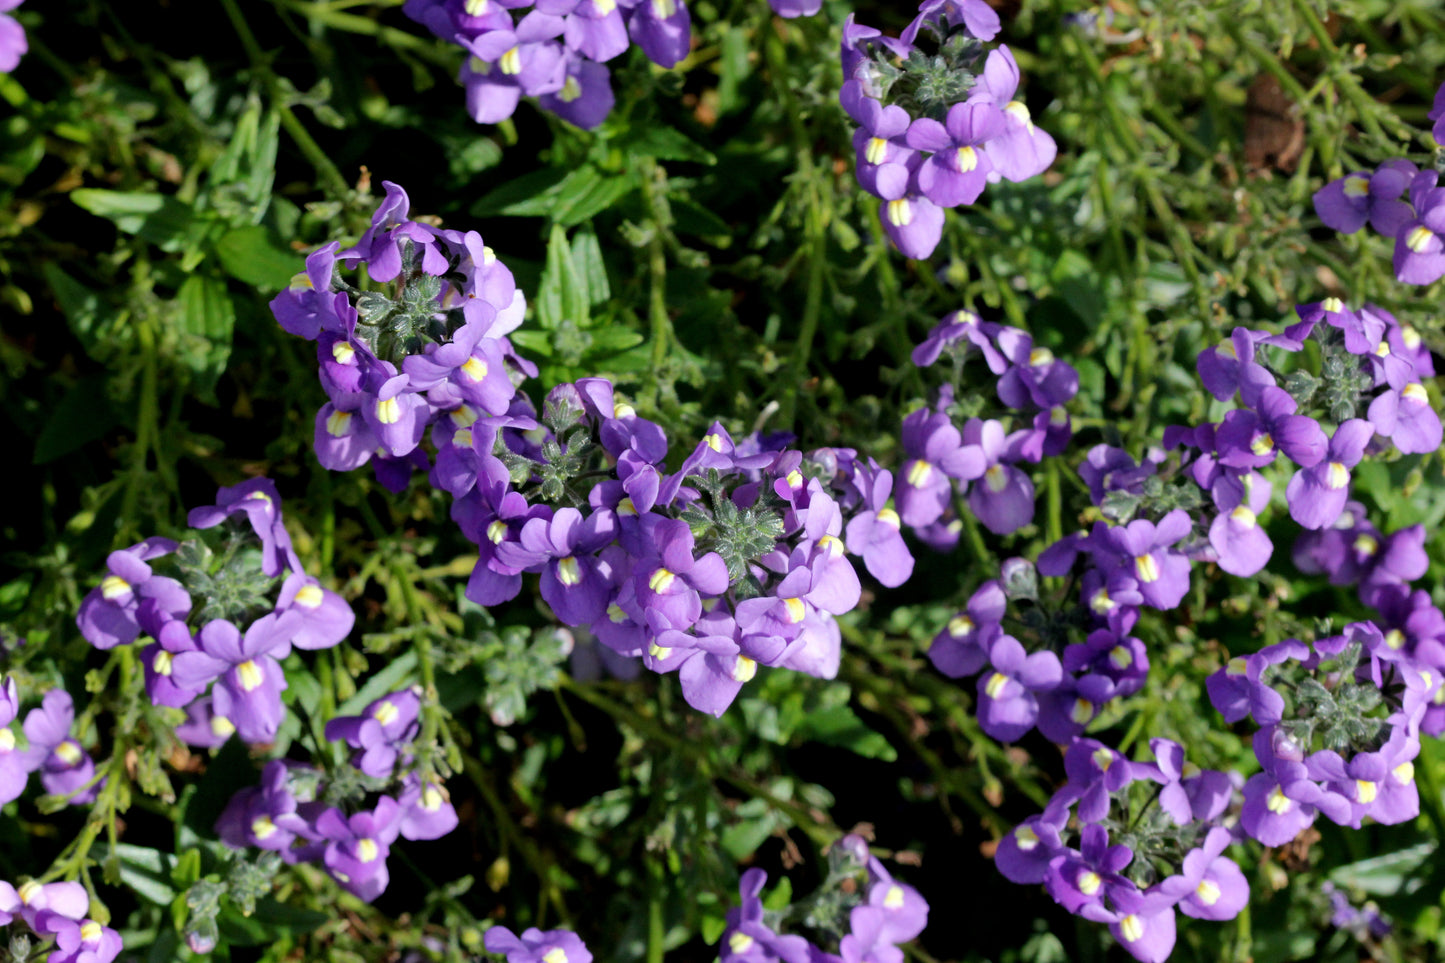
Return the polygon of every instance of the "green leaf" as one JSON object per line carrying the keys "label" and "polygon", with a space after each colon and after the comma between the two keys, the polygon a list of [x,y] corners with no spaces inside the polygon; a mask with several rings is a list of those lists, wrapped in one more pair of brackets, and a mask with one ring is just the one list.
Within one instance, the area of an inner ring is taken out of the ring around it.
{"label": "green leaf", "polygon": [[82,379],[69,389],[54,408],[36,440],[33,464],[44,464],[80,448],[104,435],[114,424],[112,409],[106,391],[106,378],[102,375],[94,375]]}
{"label": "green leaf", "polygon": [[510,333],[508,337],[517,347],[543,358],[550,358],[553,353],[551,336],[547,331],[523,328]]}
{"label": "green leaf", "polygon": [[671,198],[669,202],[674,218],[674,227],[677,232],[696,237],[724,239],[731,240],[731,229],[728,224],[708,209],[689,200],[678,198]]}
{"label": "green leaf", "polygon": [[537,297],[537,315],[539,323],[545,328],[555,328],[564,321],[570,320],[581,329],[588,322],[591,299],[586,276],[577,270],[565,232],[560,225],[554,224],[548,242],[547,259]]}
{"label": "green leaf", "polygon": [[[178,895],[171,882],[176,860],[175,856],[152,849],[119,842],[114,849],[114,855],[119,864],[122,882],[140,896],[150,902],[163,906],[170,904]],[[100,848],[99,860],[103,863],[111,857],[111,850],[104,843]]]}
{"label": "green leaf", "polygon": [[636,187],[636,178],[630,173],[603,173],[590,164],[566,173],[553,169],[534,172],[505,185],[482,198],[469,211],[474,216],[547,216],[554,223],[565,227],[576,225],[613,205]]}
{"label": "green leaf", "polygon": [[215,252],[223,269],[233,277],[266,293],[282,290],[290,283],[290,279],[304,269],[304,260],[295,253],[285,249],[266,228],[252,224],[229,231],[215,243]]}
{"label": "green leaf", "polygon": [[69,276],[52,262],[42,264],[42,270],[71,329],[91,359],[105,363],[116,346],[109,334],[118,314],[100,295]]}
{"label": "green leaf", "polygon": [[190,206],[172,196],[141,192],[123,192],[95,189],[78,189],[69,194],[75,203],[91,213],[112,220],[121,231],[142,237],[169,252],[179,251],[183,246],[195,220],[195,213]]}
{"label": "green leaf", "polygon": [[1433,839],[1405,849],[1355,862],[1331,871],[1329,879],[1338,885],[1360,890],[1375,896],[1391,896],[1397,894],[1413,879],[1418,878],[1420,870],[1436,851],[1438,845]]}
{"label": "green leaf", "polygon": [[866,727],[848,705],[836,705],[810,713],[798,728],[797,733],[800,738],[847,749],[861,756],[893,762],[897,757],[896,750],[878,733]]}
{"label": "green leaf", "polygon": [[631,156],[648,156],[661,160],[675,160],[699,163],[711,166],[717,163],[716,156],[674,128],[656,124],[650,124],[633,130],[633,135],[624,139],[624,149]]}
{"label": "green leaf", "polygon": [[197,274],[189,277],[182,285],[177,295],[180,360],[191,372],[202,395],[210,396],[229,359],[235,322],[235,310],[224,280]]}
{"label": "green leaf", "polygon": [[642,344],[646,339],[641,333],[618,324],[593,330],[593,341],[588,353],[589,357],[597,358],[619,353]]}
{"label": "green leaf", "polygon": [[574,264],[585,280],[590,296],[590,303],[595,306],[606,302],[611,295],[606,269],[596,234],[589,228],[584,228],[573,237],[571,248]]}

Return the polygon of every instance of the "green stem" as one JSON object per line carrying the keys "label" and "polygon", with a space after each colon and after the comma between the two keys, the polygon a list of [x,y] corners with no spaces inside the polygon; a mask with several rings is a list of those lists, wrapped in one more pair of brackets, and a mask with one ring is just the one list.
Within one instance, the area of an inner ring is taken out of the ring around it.
{"label": "green stem", "polygon": [[277,111],[281,125],[289,134],[303,155],[316,171],[328,192],[334,199],[343,200],[350,195],[350,186],[327,154],[309,134],[286,102],[286,95],[269,63],[269,59],[261,49],[235,0],[220,0],[246,52],[253,69],[265,88],[273,107]]}

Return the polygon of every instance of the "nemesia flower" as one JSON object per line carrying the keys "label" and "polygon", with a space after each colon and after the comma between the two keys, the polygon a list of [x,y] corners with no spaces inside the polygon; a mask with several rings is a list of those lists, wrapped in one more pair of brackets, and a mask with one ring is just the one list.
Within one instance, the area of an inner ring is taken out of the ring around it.
{"label": "nemesia flower", "polygon": [[184,618],[191,608],[192,601],[182,585],[173,579],[154,575],[147,562],[174,552],[178,544],[171,539],[153,537],[123,550],[112,552],[107,559],[107,575],[100,585],[90,591],[81,602],[76,620],[81,632],[92,645],[103,650],[135,641],[141,631],[137,618],[141,603],[151,598],[160,609],[175,618]]}
{"label": "nemesia flower", "polygon": [[485,930],[484,945],[488,953],[505,954],[508,963],[591,963],[593,957],[576,933],[565,930],[550,930],[544,932],[531,927],[518,936],[506,927],[498,925]]}
{"label": "nemesia flower", "polygon": [[218,490],[216,505],[193,508],[188,515],[188,523],[192,528],[205,529],[218,525],[228,517],[237,513],[245,515],[255,533],[262,540],[262,571],[269,576],[279,576],[283,570],[299,571],[301,567],[281,518],[280,497],[274,482],[268,478],[257,478]]}
{"label": "nemesia flower", "polygon": [[70,735],[75,716],[71,695],[60,689],[53,689],[45,694],[41,706],[28,712],[24,724],[24,731],[30,747],[27,751],[27,769],[40,769],[42,784],[48,794],[66,797],[70,805],[87,805],[96,799],[105,780],[92,784],[95,773],[92,759],[78,741]]}

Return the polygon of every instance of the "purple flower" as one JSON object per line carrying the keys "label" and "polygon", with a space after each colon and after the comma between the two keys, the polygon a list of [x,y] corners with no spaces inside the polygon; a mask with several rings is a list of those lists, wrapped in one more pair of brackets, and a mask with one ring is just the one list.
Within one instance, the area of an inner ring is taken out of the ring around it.
{"label": "purple flower", "polygon": [[893,473],[880,468],[870,459],[868,468],[859,466],[856,472],[857,482],[863,493],[863,510],[854,515],[847,524],[845,541],[849,552],[862,557],[868,572],[881,583],[890,588],[903,584],[912,575],[914,559],[901,535],[901,520],[899,514],[888,506],[893,484]]}
{"label": "purple flower", "polygon": [[419,730],[420,695],[416,690],[407,689],[382,697],[368,705],[361,716],[334,717],[325,724],[325,737],[333,741],[343,739],[354,749],[352,764],[366,775],[375,778],[389,778],[392,774],[401,750],[410,745]]}
{"label": "purple flower", "polygon": [[623,0],[622,6],[630,8],[628,20],[628,31],[634,42],[638,44],[653,63],[669,70],[685,58],[689,52],[691,39],[691,18],[684,0]]}
{"label": "purple flower", "polygon": [[1229,484],[1232,478],[1222,477],[1215,485],[1215,502],[1219,511],[1209,528],[1209,541],[1216,554],[1219,566],[1226,572],[1243,577],[1252,576],[1267,564],[1274,547],[1258,520],[1258,515],[1269,503],[1272,486],[1255,472],[1240,476],[1241,487]]}
{"label": "purple flower", "polygon": [[54,937],[56,947],[46,958],[46,963],[109,963],[116,958],[123,947],[120,935],[114,930],[91,919],[74,921],[50,912],[43,912],[39,917],[37,931]]}
{"label": "purple flower", "polygon": [[1282,452],[1301,467],[1311,467],[1322,460],[1327,449],[1327,440],[1319,424],[1309,417],[1295,414],[1298,405],[1287,392],[1277,387],[1267,387],[1262,389],[1254,409],[1237,409],[1227,413],[1215,436],[1221,465],[1243,468],[1259,468],[1274,462],[1277,452]]}
{"label": "purple flower", "polygon": [[1043,813],[1028,818],[1000,840],[994,856],[996,866],[1007,879],[1019,884],[1040,884],[1047,878],[1050,864],[1054,857],[1066,853],[1060,837],[1061,830],[1066,826],[1069,816],[1067,804],[1061,806],[1052,801]]}
{"label": "purple flower", "polygon": [[912,149],[933,152],[917,172],[918,187],[927,198],[942,207],[953,207],[974,202],[982,192],[995,166],[984,144],[1003,133],[1005,126],[1004,113],[991,102],[970,101],[952,105],[943,124],[926,117],[914,120],[908,130],[906,142]]}
{"label": "purple flower", "polygon": [[10,727],[18,715],[19,705],[18,687],[13,678],[6,676],[0,684],[0,804],[10,802],[23,793],[28,781],[28,773],[33,770],[30,753],[17,749],[14,730]]}
{"label": "purple flower", "polygon": [[576,933],[564,930],[541,931],[535,928],[526,929],[519,937],[506,927],[497,925],[485,930],[484,945],[487,952],[506,955],[508,963],[591,963],[593,957]]}
{"label": "purple flower", "polygon": [[1051,135],[1035,126],[1027,107],[1021,100],[1015,99],[1020,79],[1019,67],[1007,45],[1001,45],[988,55],[980,81],[970,96],[970,100],[987,99],[1003,111],[1005,122],[1003,131],[987,142],[986,149],[997,173],[1010,181],[1021,182],[1041,173],[1051,165],[1057,154],[1057,146]]}
{"label": "purple flower", "polygon": [[259,786],[245,788],[233,795],[217,821],[215,828],[217,835],[224,843],[235,848],[255,847],[280,852],[289,863],[295,859],[292,843],[305,827],[305,819],[297,814],[297,802],[287,783],[292,768],[284,760],[271,760],[264,768]]}
{"label": "purple flower", "polygon": [[[566,76],[562,88],[553,93],[541,95],[538,99],[538,105],[580,128],[591,130],[599,126],[610,112],[615,103],[615,96],[611,87],[609,68],[583,57],[573,56],[568,59]],[[602,7],[605,0],[588,0],[594,7]],[[625,46],[626,36],[624,31],[623,40]],[[569,17],[569,26],[573,19]]]}
{"label": "purple flower", "polygon": [[177,543],[169,539],[154,537],[123,550],[112,552],[107,559],[108,574],[101,584],[89,592],[81,602],[76,621],[81,632],[92,645],[103,650],[135,641],[140,631],[137,614],[142,602],[152,598],[160,610],[175,618],[184,618],[191,608],[191,599],[181,584],[173,579],[153,575],[147,561],[175,552]]}
{"label": "purple flower", "polygon": [[90,901],[88,893],[81,883],[73,881],[61,881],[43,884],[31,879],[17,888],[6,882],[0,882],[0,925],[7,924],[18,915],[37,932],[43,931],[38,918],[41,913],[74,921],[81,921],[89,910]]}
{"label": "purple flower", "polygon": [[435,840],[447,835],[459,825],[459,817],[444,786],[430,782],[423,784],[418,774],[413,773],[407,777],[403,791],[398,798],[403,813],[399,827],[400,835],[408,840]]}
{"label": "purple flower", "polygon": [[971,37],[983,41],[992,40],[1001,29],[1001,24],[997,13],[983,0],[923,0],[916,17],[902,33],[899,39],[911,45],[919,31],[925,23],[939,24],[945,20],[952,27],[963,26]]}
{"label": "purple flower", "polygon": [[1392,389],[1380,395],[1370,405],[1367,414],[1369,420],[1380,434],[1390,438],[1400,452],[1425,454],[1437,450],[1442,443],[1442,427],[1439,417],[1431,406],[1428,393],[1420,382],[1411,382],[1398,391]]}
{"label": "purple flower", "polygon": [[1429,284],[1445,275],[1445,240],[1440,235],[1445,232],[1445,189],[1426,190],[1423,197],[1416,202],[1417,217],[1398,228],[1393,260],[1396,279],[1404,283],[1419,285]]}
{"label": "purple flower", "polygon": [[885,106],[878,100],[866,94],[861,81],[854,79],[846,82],[840,92],[840,101],[849,115],[860,126],[853,136],[856,158],[856,175],[861,187],[877,197],[896,196],[905,189],[913,169],[917,166],[916,151],[908,145],[905,137],[912,121],[907,111],[896,105]]}
{"label": "purple flower", "polygon": [[224,619],[212,620],[200,629],[195,639],[197,650],[176,655],[172,664],[172,675],[177,686],[197,687],[219,678],[219,683],[212,691],[215,712],[229,720],[245,742],[266,743],[274,738],[284,712],[280,693],[287,688],[287,681],[276,659],[289,653],[290,646],[285,623],[274,614],[259,618],[248,627],[243,637],[235,625]]}
{"label": "purple flower", "polygon": [[1237,326],[1229,339],[1200,353],[1196,362],[1197,371],[1204,386],[1217,400],[1226,401],[1239,392],[1245,405],[1254,406],[1264,388],[1276,385],[1274,379],[1264,367],[1255,361],[1256,344],[1265,338],[1265,334]]}
{"label": "purple flower", "polygon": [[1013,365],[999,380],[996,390],[1001,402],[1016,410],[1048,409],[1066,404],[1078,392],[1079,382],[1077,371],[1065,362],[1058,360],[1048,348],[1036,345],[1030,334],[1016,328],[1004,327],[999,330],[996,340],[999,350]]}
{"label": "purple flower", "polygon": [[1033,727],[1038,717],[1037,693],[1050,691],[1060,684],[1062,671],[1057,655],[1046,651],[1028,655],[1017,640],[1007,635],[999,635],[990,648],[989,659],[995,671],[981,675],[977,685],[979,696],[977,714],[980,726],[990,737],[1002,742],[1011,742],[1020,738]]}
{"label": "purple flower", "polygon": [[1169,609],[1177,605],[1189,589],[1189,559],[1169,549],[1190,532],[1192,525],[1188,514],[1181,509],[1175,509],[1162,518],[1157,526],[1143,518],[1133,521],[1126,526],[1110,528],[1104,534],[1104,545],[1100,547],[1099,554],[1115,558],[1114,568],[1110,578],[1110,592],[1116,583],[1124,587],[1137,589],[1146,604],[1159,609]]}
{"label": "purple flower", "polygon": [[719,963],[810,963],[812,949],[805,938],[794,935],[781,936],[767,927],[763,921],[764,911],[760,894],[768,876],[762,869],[752,868],[743,873],[739,885],[742,905],[729,910],[726,917],[727,926],[721,937]]}
{"label": "purple flower", "polygon": [[317,819],[316,829],[327,841],[323,857],[326,867],[343,887],[368,903],[384,891],[389,881],[386,859],[389,853],[389,846],[397,837],[400,826],[401,811],[396,799],[383,795],[372,812],[357,812],[348,819],[337,809],[329,808]]}
{"label": "purple flower", "polygon": [[1005,437],[1002,425],[996,420],[982,421],[976,418],[968,421],[961,435],[965,447],[975,447],[983,455],[986,466],[978,483],[972,486],[968,498],[969,507],[987,529],[998,535],[1009,534],[1032,522],[1035,508],[1034,485],[1028,476],[1008,462],[1021,459],[1020,447],[1030,432],[1017,432]]}
{"label": "purple flower", "polygon": [[593,553],[613,540],[616,526],[615,517],[610,511],[595,512],[584,520],[580,512],[569,506],[557,511],[550,519],[534,518],[525,523],[518,542],[503,542],[497,545],[497,560],[523,570],[542,563],[541,593],[559,619],[567,625],[576,626],[594,621],[604,614],[610,594],[605,575],[599,571]]}
{"label": "purple flower", "polygon": [[9,73],[15,69],[20,59],[28,50],[28,42],[23,28],[14,17],[7,13],[17,7],[23,0],[0,0],[0,73]]}
{"label": "purple flower", "polygon": [[953,678],[971,675],[980,670],[988,662],[988,645],[992,642],[1006,611],[1006,598],[999,582],[989,579],[971,596],[965,611],[954,616],[934,639],[927,655],[939,671]]}
{"label": "purple flower", "polygon": [[31,710],[26,716],[24,731],[30,745],[27,755],[27,769],[40,769],[42,784],[48,794],[67,797],[71,805],[84,805],[94,801],[104,780],[94,784],[94,765],[89,755],[77,740],[69,734],[75,718],[72,697],[62,689],[51,689],[43,698],[41,707]]}
{"label": "purple flower", "polygon": [[910,178],[910,187],[898,187],[880,182],[879,193],[883,200],[880,211],[884,231],[899,251],[906,257],[917,260],[927,259],[932,254],[941,239],[944,220],[944,210],[916,189],[910,189],[913,178]]}
{"label": "purple flower", "polygon": [[1233,841],[1230,831],[1221,827],[1215,827],[1209,831],[1202,845],[1185,855],[1181,877],[1189,886],[1189,894],[1179,904],[1179,910],[1191,917],[1215,921],[1231,920],[1248,904],[1249,894],[1248,882],[1236,863],[1221,854]]}
{"label": "purple flower", "polygon": [[952,492],[951,478],[969,480],[981,477],[986,466],[984,455],[976,446],[964,446],[959,432],[945,414],[919,409],[903,419],[902,442],[905,455],[909,457],[900,470],[895,493],[901,522],[913,527],[927,525],[938,520],[948,505]]}
{"label": "purple flower", "polygon": [[194,508],[188,515],[188,523],[192,528],[203,529],[214,527],[230,516],[239,513],[244,514],[262,543],[262,569],[265,575],[276,577],[284,570],[301,571],[301,565],[281,518],[280,497],[274,482],[268,478],[257,478],[218,490],[216,505]]}
{"label": "purple flower", "polygon": [[1290,480],[1286,492],[1291,517],[1304,528],[1319,530],[1331,526],[1343,511],[1348,497],[1351,478],[1349,469],[1360,462],[1375,429],[1369,422],[1362,419],[1351,419],[1338,426],[1329,442],[1324,458],[1314,466],[1298,470]]}
{"label": "purple flower", "polygon": [[279,615],[292,645],[307,650],[326,648],[336,645],[349,634],[354,624],[355,616],[351,609],[339,595],[322,587],[317,579],[301,572],[294,572],[283,583],[275,611]]}

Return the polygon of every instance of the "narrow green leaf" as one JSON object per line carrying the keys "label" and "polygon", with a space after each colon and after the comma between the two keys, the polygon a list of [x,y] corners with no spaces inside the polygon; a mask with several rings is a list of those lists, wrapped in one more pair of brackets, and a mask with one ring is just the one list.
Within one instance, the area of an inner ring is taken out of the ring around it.
{"label": "narrow green leaf", "polygon": [[223,269],[234,278],[270,294],[285,288],[293,277],[304,268],[304,260],[297,254],[287,250],[278,243],[266,228],[252,224],[229,231],[218,240],[215,246],[215,252]]}
{"label": "narrow green leaf", "polygon": [[77,205],[91,213],[111,220],[124,232],[140,236],[169,252],[180,250],[184,244],[195,219],[195,213],[190,206],[172,196],[141,192],[124,192],[94,189],[80,189],[71,192],[71,197]]}
{"label": "narrow green leaf", "polygon": [[612,296],[599,243],[595,233],[588,227],[578,232],[573,238],[571,247],[574,264],[585,280],[589,293],[591,304],[595,306],[606,302]]}
{"label": "narrow green leaf", "polygon": [[210,395],[228,363],[235,320],[235,310],[224,280],[197,274],[189,277],[182,285],[177,296],[180,360],[191,372],[202,395]]}
{"label": "narrow green leaf", "polygon": [[117,313],[100,295],[69,276],[52,262],[42,264],[42,270],[71,329],[88,355],[96,361],[105,362],[117,345],[109,335]]}

